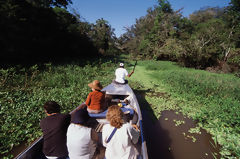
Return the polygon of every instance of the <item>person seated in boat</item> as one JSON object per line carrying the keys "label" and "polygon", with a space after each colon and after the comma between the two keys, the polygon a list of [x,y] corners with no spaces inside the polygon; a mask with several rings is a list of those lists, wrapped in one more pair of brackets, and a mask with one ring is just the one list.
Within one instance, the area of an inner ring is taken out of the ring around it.
{"label": "person seated in boat", "polygon": [[93,82],[88,84],[88,85],[92,90],[93,91],[89,93],[87,99],[86,98],[85,104],[87,105],[87,109],[89,113],[96,113],[94,114],[102,112],[105,108],[105,92],[102,92],[101,89],[103,88],[99,81],[98,80],[94,80]]}
{"label": "person seated in boat", "polygon": [[60,106],[57,102],[53,101],[49,101],[44,104],[44,110],[47,115],[48,116],[40,121],[40,126],[42,130],[43,134],[43,152],[48,159],[58,159],[56,158],[66,159],[68,156],[67,146],[66,143],[66,133],[71,120],[71,118],[70,114],[61,114],[60,111]]}
{"label": "person seated in boat", "polygon": [[77,159],[81,158],[88,159],[92,159],[96,149],[96,144],[98,140],[98,136],[97,132],[90,127],[88,123],[90,119],[90,117],[86,109],[84,108],[80,109],[73,114],[72,116],[71,123],[68,128],[67,133],[67,146],[69,154],[70,159]]}
{"label": "person seated in boat", "polygon": [[118,84],[127,84],[128,82],[129,81],[125,80],[126,75],[127,77],[131,77],[131,76],[134,72],[133,70],[129,75],[128,72],[124,67],[124,63],[120,63],[119,66],[120,67],[115,70],[115,74],[116,78],[115,78],[114,82]]}
{"label": "person seated in boat", "polygon": [[124,115],[119,106],[113,105],[108,108],[108,112],[107,113],[106,118],[110,123],[111,124],[106,124],[103,126],[102,133],[102,140],[103,144],[106,148],[105,155],[106,159],[109,159],[114,157],[116,159],[136,159],[138,154],[137,150],[136,149],[133,144],[137,144],[140,135],[140,131],[136,125],[132,125],[129,123],[124,123]]}

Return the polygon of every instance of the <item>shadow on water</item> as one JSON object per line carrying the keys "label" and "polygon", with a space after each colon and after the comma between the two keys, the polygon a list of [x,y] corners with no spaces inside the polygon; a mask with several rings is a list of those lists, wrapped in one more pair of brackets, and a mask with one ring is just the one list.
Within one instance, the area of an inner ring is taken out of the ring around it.
{"label": "shadow on water", "polygon": [[[200,128],[200,133],[196,134],[196,133],[193,134],[188,132],[189,129],[196,127],[196,123],[191,119],[185,117],[180,113],[176,113],[176,111],[163,111],[159,120],[154,114],[150,104],[145,100],[145,93],[150,92],[150,90],[142,91],[134,90],[140,106],[142,111],[144,130],[147,147],[149,159],[219,159],[220,157],[219,150],[220,146],[215,144],[211,137],[211,135],[204,130]],[[184,123],[178,125],[177,122],[184,122]]]}
{"label": "shadow on water", "polygon": [[169,132],[168,131],[163,129],[160,124],[157,124],[158,120],[154,115],[153,111],[150,106],[150,105],[145,99],[145,93],[148,91],[135,91],[136,95],[137,98],[142,111],[143,122],[144,128],[145,138],[147,146],[148,154],[149,159],[161,159],[159,158],[168,159],[174,159],[174,158],[169,149],[171,142],[172,142],[169,136]]}

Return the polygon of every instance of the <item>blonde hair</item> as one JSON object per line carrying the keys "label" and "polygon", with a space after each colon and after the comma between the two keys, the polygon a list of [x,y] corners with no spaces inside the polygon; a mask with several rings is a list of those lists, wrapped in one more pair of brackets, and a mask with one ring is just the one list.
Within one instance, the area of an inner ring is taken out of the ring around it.
{"label": "blonde hair", "polygon": [[110,125],[116,128],[121,128],[121,127],[123,124],[124,123],[123,116],[124,115],[122,111],[119,106],[115,105],[112,106],[111,105],[108,109],[108,113],[107,111],[106,119],[110,122]]}

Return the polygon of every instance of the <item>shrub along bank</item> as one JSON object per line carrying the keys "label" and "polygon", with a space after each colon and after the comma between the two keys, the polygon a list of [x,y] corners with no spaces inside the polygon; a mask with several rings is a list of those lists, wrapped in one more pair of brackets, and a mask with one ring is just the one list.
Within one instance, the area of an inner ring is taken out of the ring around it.
{"label": "shrub along bank", "polygon": [[175,63],[159,61],[141,61],[136,68],[135,73],[131,78],[130,84],[136,89],[148,90],[146,94],[146,99],[152,106],[156,117],[160,116],[161,111],[173,109],[181,112],[197,121],[199,126],[202,127],[212,134],[214,141],[219,143],[222,147],[221,152],[222,158],[240,158],[240,79],[232,75],[211,73],[205,71],[185,68],[178,67]]}

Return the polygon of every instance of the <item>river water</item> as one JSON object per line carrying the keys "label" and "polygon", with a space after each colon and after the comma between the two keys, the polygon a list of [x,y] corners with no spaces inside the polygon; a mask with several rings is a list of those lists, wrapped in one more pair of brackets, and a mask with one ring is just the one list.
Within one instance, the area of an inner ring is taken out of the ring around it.
{"label": "river water", "polygon": [[[196,127],[196,123],[191,119],[184,117],[181,113],[177,113],[177,115],[175,111],[163,111],[159,119],[156,118],[154,119],[153,111],[151,109],[145,109],[150,106],[145,100],[142,94],[137,96],[140,106],[143,105],[145,106],[140,109],[142,109],[144,132],[147,145],[149,159],[219,159],[220,157],[219,151],[220,147],[214,144],[214,142],[211,137],[211,135],[204,130],[200,129],[201,134],[197,133],[192,134],[188,132],[189,129]],[[177,121],[181,121],[179,122],[183,124],[176,125]]]}

